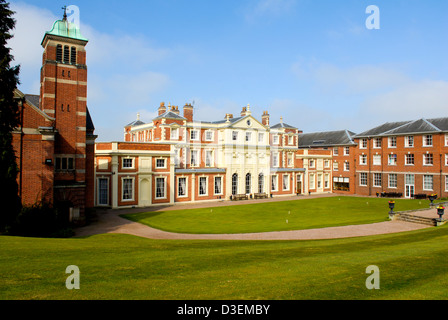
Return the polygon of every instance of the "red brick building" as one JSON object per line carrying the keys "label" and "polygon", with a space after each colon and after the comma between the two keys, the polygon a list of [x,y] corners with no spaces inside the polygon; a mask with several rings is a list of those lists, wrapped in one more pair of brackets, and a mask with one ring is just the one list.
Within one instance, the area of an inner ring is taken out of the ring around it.
{"label": "red brick building", "polygon": [[86,208],[94,207],[94,143],[96,138],[92,121],[87,106],[87,84],[86,47],[88,40],[82,37],[76,25],[69,23],[65,17],[55,22],[51,30],[45,34],[41,44],[44,50],[41,70],[40,95],[29,95],[16,90],[15,95],[21,111],[21,125],[13,133],[13,141],[19,168],[19,191],[23,204],[28,205],[45,200],[70,209],[73,216],[82,215]]}

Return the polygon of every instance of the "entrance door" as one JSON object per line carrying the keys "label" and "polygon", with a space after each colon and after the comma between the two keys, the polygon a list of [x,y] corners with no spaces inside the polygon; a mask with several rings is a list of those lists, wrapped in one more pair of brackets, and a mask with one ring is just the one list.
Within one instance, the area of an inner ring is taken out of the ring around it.
{"label": "entrance door", "polygon": [[302,194],[302,185],[301,176],[299,176],[301,175],[297,176],[297,187],[296,191],[298,194]]}
{"label": "entrance door", "polygon": [[414,195],[415,188],[414,185],[406,185],[405,188],[405,197],[408,198],[412,198]]}

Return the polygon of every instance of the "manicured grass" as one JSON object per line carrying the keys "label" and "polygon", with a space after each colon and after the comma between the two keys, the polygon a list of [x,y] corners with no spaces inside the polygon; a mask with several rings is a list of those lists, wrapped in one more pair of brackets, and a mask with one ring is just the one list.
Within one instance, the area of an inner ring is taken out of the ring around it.
{"label": "manicured grass", "polygon": [[[321,241],[173,241],[150,240],[126,235],[103,235],[80,239],[38,239],[0,236],[0,299],[88,299],[92,300],[113,299],[191,300],[220,299],[224,300],[259,299],[285,300],[296,299],[448,299],[448,271],[446,267],[448,252],[448,227],[444,226],[400,234]],[[81,271],[80,290],[67,290],[65,286],[67,275],[64,271],[68,265],[77,265]],[[367,290],[365,284],[368,275],[365,269],[370,265],[377,265],[380,271],[380,290]]]}
{"label": "manicured grass", "polygon": [[[127,219],[147,225],[161,230],[180,233],[190,233],[201,234],[208,233],[215,234],[250,233],[276,231],[298,230],[349,225],[366,224],[384,221],[388,220],[388,199],[380,198],[348,197],[340,197],[306,199],[291,201],[262,203],[209,208],[131,214],[123,215]],[[429,207],[429,201],[398,199],[396,203],[396,211],[402,211]]]}

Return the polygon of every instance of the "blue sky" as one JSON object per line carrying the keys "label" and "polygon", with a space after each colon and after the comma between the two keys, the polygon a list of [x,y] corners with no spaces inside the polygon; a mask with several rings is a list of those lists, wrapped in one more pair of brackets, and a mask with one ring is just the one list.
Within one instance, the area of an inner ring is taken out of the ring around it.
{"label": "blue sky", "polygon": [[[243,106],[250,104],[255,117],[260,118],[264,110],[270,111],[271,123],[278,123],[280,118],[306,132],[348,129],[355,132],[361,132],[384,122],[448,116],[448,1],[400,0],[341,0],[216,0],[80,1],[31,0],[10,2],[16,12],[17,26],[14,39],[10,43],[16,62],[22,65],[20,89],[24,92],[38,94],[42,49],[40,44],[45,32],[51,29],[53,20],[62,18],[62,5],[77,5],[80,10],[81,33],[90,40],[87,46],[88,72],[88,104],[99,136],[98,141],[123,140],[123,127],[141,113],[141,120],[148,122],[155,116],[161,101],[180,106],[194,102],[196,120],[221,120],[228,113],[239,114]],[[368,5],[376,5],[380,11],[380,30],[370,30],[365,27]]]}

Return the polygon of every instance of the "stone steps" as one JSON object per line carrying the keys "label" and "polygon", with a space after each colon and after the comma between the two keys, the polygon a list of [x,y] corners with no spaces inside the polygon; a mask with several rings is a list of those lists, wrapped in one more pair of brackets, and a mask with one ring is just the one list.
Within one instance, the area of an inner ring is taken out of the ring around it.
{"label": "stone steps", "polygon": [[398,220],[415,223],[433,226],[437,226],[437,219],[418,216],[407,214],[401,213],[397,213],[396,215],[396,219]]}

